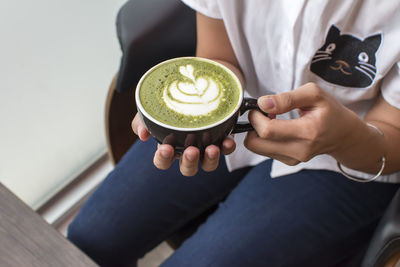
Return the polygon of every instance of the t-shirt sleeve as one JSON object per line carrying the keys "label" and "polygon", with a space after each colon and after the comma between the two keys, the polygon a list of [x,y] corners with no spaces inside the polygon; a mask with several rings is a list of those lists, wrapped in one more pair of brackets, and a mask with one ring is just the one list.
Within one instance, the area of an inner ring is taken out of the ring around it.
{"label": "t-shirt sleeve", "polygon": [[400,109],[400,62],[397,62],[390,70],[386,75],[383,80],[381,88],[381,92],[384,99],[391,105],[399,109]]}
{"label": "t-shirt sleeve", "polygon": [[182,2],[196,11],[206,16],[217,19],[222,19],[221,13],[219,9],[218,2],[217,0],[182,0]]}

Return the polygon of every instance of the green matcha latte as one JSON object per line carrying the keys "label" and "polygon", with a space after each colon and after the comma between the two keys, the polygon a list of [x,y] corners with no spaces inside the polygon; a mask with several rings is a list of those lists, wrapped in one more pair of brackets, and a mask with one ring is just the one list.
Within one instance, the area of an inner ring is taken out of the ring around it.
{"label": "green matcha latte", "polygon": [[146,112],[155,119],[165,124],[181,128],[196,128],[210,125],[222,120],[232,113],[237,108],[241,95],[241,87],[239,82],[232,72],[216,63],[212,63],[207,60],[196,58],[182,58],[180,59],[170,60],[156,66],[147,73],[141,82],[139,94],[140,102]]}

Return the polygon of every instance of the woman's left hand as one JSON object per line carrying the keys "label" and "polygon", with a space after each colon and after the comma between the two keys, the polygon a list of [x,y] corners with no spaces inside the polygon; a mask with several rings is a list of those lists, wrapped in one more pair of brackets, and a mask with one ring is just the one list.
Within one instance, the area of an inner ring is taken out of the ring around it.
{"label": "woman's left hand", "polygon": [[[270,119],[257,111],[251,111],[248,118],[256,131],[249,132],[245,140],[245,146],[250,150],[256,153],[270,157],[289,165],[295,165],[301,162],[305,162],[320,154],[340,153],[340,150],[347,148],[357,137],[358,131],[353,129],[361,128],[365,125],[361,119],[353,112],[344,106],[332,96],[321,89],[315,83],[308,83],[292,91],[274,95],[259,97],[258,102],[260,109],[272,115]],[[295,109],[298,109],[299,118],[287,120],[274,119],[274,115],[285,113]]]}

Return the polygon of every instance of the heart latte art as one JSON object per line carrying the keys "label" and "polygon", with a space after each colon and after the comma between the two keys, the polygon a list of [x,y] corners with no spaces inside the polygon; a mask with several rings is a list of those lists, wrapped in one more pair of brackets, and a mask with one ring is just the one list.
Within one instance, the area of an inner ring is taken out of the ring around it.
{"label": "heart latte art", "polygon": [[193,74],[194,70],[193,65],[187,65],[185,66],[180,66],[179,69],[180,74],[188,78],[190,82],[173,81],[172,83],[166,86],[163,92],[163,100],[168,107],[178,113],[186,115],[205,115],[218,108],[220,102],[226,100],[222,98],[222,88],[211,78],[206,78],[200,77],[196,79]]}
{"label": "heart latte art", "polygon": [[154,119],[165,124],[177,127],[186,128],[195,128],[210,125],[222,120],[233,113],[238,106],[241,95],[241,89],[239,81],[231,72],[221,65],[212,61],[198,58],[179,58],[164,62],[152,68],[142,79],[139,85],[139,94],[140,102],[146,112]]}

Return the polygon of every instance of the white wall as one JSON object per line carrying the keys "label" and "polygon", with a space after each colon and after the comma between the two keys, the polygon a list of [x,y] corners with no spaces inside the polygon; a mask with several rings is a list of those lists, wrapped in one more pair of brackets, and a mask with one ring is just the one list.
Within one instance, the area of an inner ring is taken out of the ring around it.
{"label": "white wall", "polygon": [[14,1],[1,1],[0,6],[0,181],[30,205],[35,208],[76,174],[97,156],[105,151],[104,118],[104,105],[108,86],[118,67],[120,56],[120,51],[116,35],[115,20],[118,9],[126,0],[76,0],[62,1],[40,0],[18,0]]}

